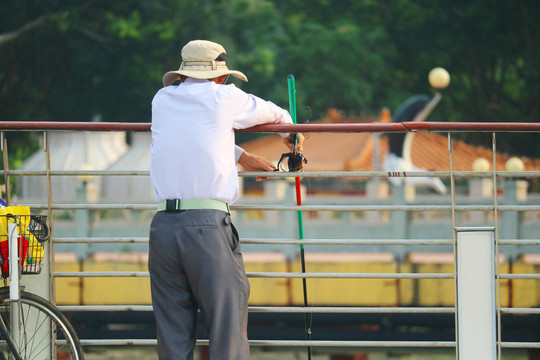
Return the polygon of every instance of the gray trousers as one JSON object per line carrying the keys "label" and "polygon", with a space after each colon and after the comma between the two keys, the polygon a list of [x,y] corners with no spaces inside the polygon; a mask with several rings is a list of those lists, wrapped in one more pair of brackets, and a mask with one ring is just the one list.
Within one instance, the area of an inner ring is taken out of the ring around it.
{"label": "gray trousers", "polygon": [[150,232],[149,259],[149,267],[153,307],[157,326],[158,354],[160,360],[192,360],[196,340],[197,312],[200,308],[209,336],[210,360],[249,360],[249,347],[247,337],[247,305],[249,294],[249,284],[245,271],[237,233],[231,223],[229,214],[216,210],[189,210],[172,212],[158,211],[152,221]]}

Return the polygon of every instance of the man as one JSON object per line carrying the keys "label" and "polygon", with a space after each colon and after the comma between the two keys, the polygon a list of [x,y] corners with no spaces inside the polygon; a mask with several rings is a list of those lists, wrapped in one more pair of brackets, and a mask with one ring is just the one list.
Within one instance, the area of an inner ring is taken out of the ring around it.
{"label": "man", "polygon": [[[249,283],[245,274],[238,236],[229,216],[229,205],[237,199],[239,190],[236,162],[248,170],[272,171],[274,166],[263,158],[245,152],[234,144],[234,130],[265,123],[293,123],[288,112],[271,103],[244,92],[232,85],[223,85],[229,75],[248,81],[244,73],[226,68],[226,50],[219,44],[203,40],[194,40],[182,48],[182,63],[179,70],[166,73],[163,78],[164,88],[158,91],[152,102],[152,148],[151,175],[159,207],[151,225],[150,234],[149,266],[154,313],[156,317],[159,359],[175,360],[192,359],[196,338],[196,321],[197,309],[201,310],[209,335],[209,351],[211,360],[249,359],[249,348],[247,338],[247,304],[249,293]],[[179,80],[180,85],[171,85]]]}

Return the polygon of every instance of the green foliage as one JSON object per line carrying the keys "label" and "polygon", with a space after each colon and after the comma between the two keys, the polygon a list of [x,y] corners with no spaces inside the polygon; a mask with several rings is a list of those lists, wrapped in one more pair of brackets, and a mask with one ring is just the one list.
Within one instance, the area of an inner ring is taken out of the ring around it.
{"label": "green foliage", "polygon": [[294,42],[303,46],[290,46],[286,54],[293,72],[299,80],[299,88],[311,91],[299,91],[299,98],[305,104],[310,106],[316,111],[316,115],[323,113],[331,107],[357,112],[362,111],[378,112],[382,104],[376,104],[375,99],[382,95],[379,85],[389,84],[389,74],[385,70],[386,66],[384,56],[392,52],[393,48],[388,48],[378,51],[378,44],[386,41],[384,32],[379,28],[366,31],[357,25],[348,21],[339,21],[327,26],[315,23],[308,23],[304,25]]}
{"label": "green foliage", "polygon": [[[171,0],[127,0],[118,2],[105,0],[3,0],[0,5],[0,120],[51,120],[88,121],[98,113],[106,121],[146,122],[150,120],[150,102],[166,71],[179,68],[181,47],[191,39],[208,39],[222,43],[228,51],[228,66],[246,73],[249,83],[235,82],[240,88],[287,107],[286,75],[295,74],[299,109],[309,106],[315,120],[332,107],[347,113],[376,115],[384,106],[394,110],[411,95],[434,93],[427,82],[427,75],[432,67],[444,66],[452,76],[451,84],[430,120],[445,121],[518,121],[535,122],[539,120],[540,46],[539,33],[540,2],[533,0],[506,1],[498,0],[411,0],[389,1],[359,0],[202,0],[190,2]],[[535,139],[524,145],[516,139],[502,145],[509,151],[516,148],[531,155],[540,155]],[[299,121],[306,119],[299,113]]]}

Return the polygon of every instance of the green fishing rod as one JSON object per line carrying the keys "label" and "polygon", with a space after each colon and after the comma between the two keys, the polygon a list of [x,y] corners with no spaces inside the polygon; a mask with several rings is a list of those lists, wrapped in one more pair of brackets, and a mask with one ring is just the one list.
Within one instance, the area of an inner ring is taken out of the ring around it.
{"label": "green fishing rod", "polygon": [[[292,137],[293,149],[291,154],[283,154],[282,159],[284,155],[289,157],[289,171],[303,171],[303,166],[307,161],[298,149],[298,135],[293,132]],[[296,102],[295,95],[296,93],[294,77],[291,73],[287,76],[290,110],[290,114],[295,125],[297,123],[296,114]],[[301,177],[295,177],[296,201],[298,206],[302,206],[301,191]],[[299,239],[304,240],[303,214],[302,210],[297,210]],[[311,317],[306,311],[305,316],[305,322],[306,338],[309,342],[311,339]],[[303,275],[306,271],[304,244],[300,244],[300,249],[301,265]],[[308,307],[307,292],[307,279],[302,277],[303,289],[304,306]],[[311,346],[308,345],[307,349],[308,353],[308,360],[311,360],[312,353]]]}

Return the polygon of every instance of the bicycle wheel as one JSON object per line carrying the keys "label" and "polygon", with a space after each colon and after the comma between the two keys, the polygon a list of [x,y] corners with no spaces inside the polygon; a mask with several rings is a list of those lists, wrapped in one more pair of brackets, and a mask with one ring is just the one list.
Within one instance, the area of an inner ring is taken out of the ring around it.
{"label": "bicycle wheel", "polygon": [[[10,358],[10,347],[14,344],[22,359],[29,360],[84,360],[84,355],[77,334],[68,320],[56,307],[46,300],[36,295],[22,291],[20,301],[14,302],[7,302],[9,295],[9,289],[1,289],[0,294],[0,314],[11,339],[4,340],[0,345],[0,359]],[[0,334],[5,332],[0,330]]]}

